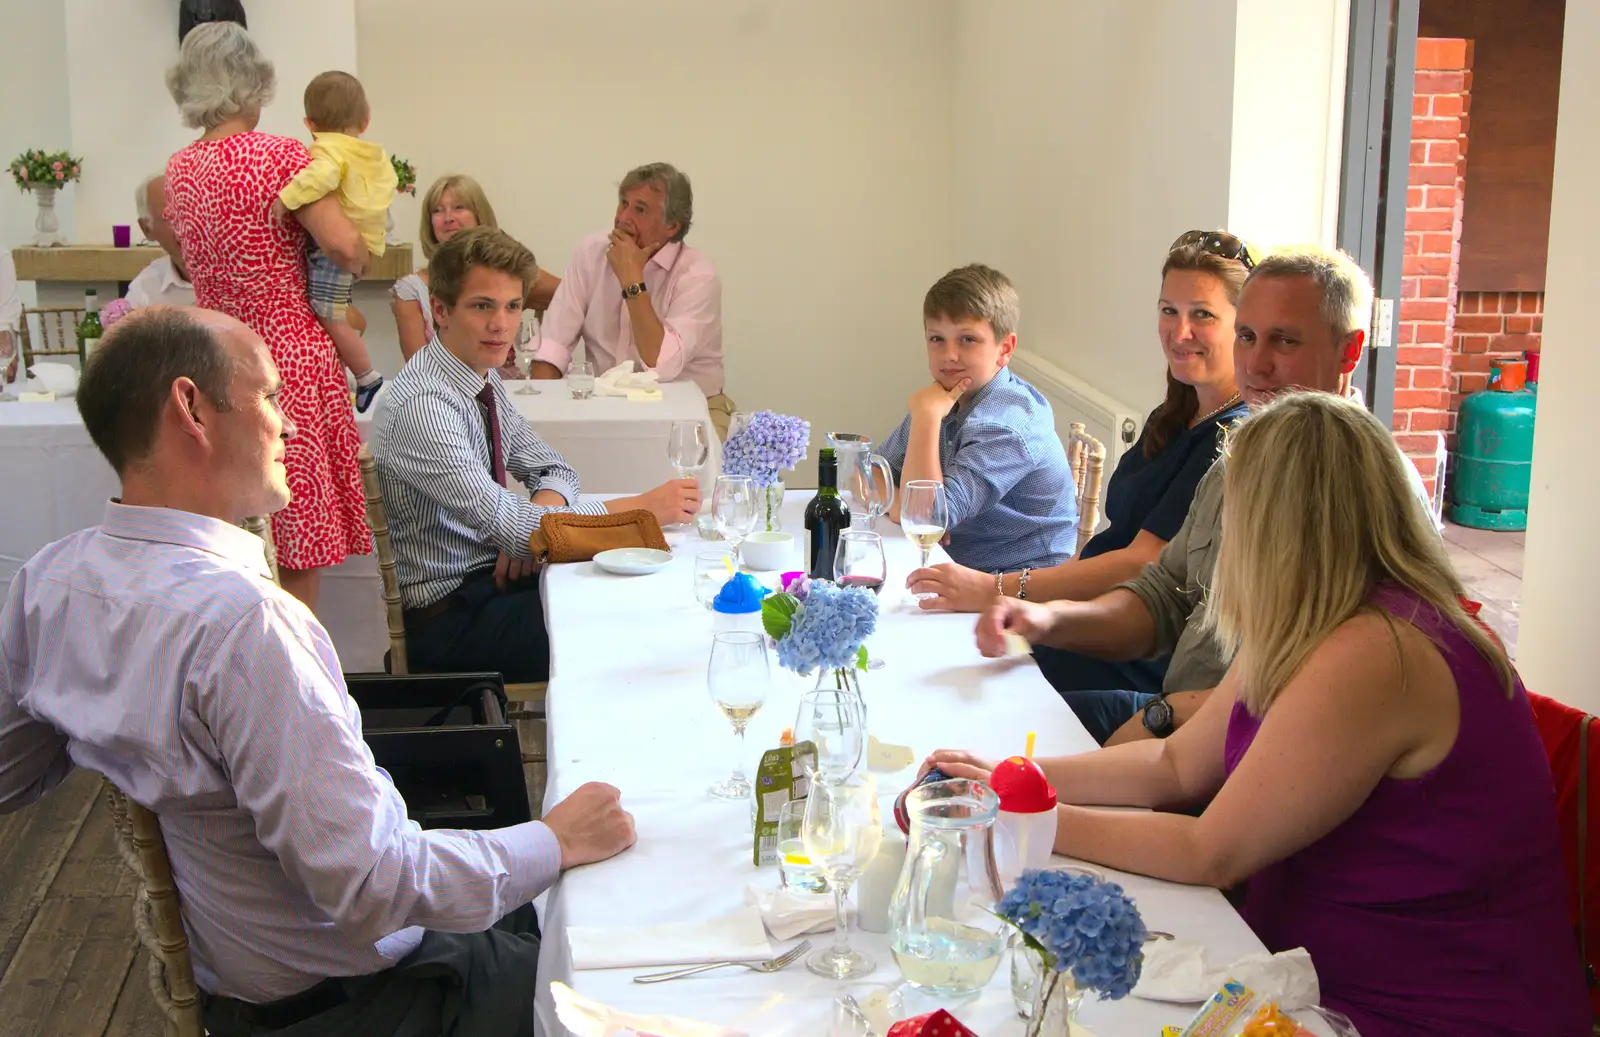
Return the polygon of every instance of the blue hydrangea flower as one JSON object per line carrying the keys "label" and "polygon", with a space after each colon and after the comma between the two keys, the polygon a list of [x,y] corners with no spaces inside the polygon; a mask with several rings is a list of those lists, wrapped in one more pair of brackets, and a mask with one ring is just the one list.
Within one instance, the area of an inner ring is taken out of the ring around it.
{"label": "blue hydrangea flower", "polygon": [[779,469],[793,469],[808,450],[810,424],[802,419],[778,414],[769,410],[754,412],[747,427],[728,439],[723,448],[722,467],[724,474],[750,476],[758,487],[766,488],[777,482]]}
{"label": "blue hydrangea flower", "polygon": [[805,599],[793,616],[789,633],[777,642],[779,664],[802,675],[809,675],[813,668],[844,669],[855,665],[860,648],[875,629],[878,607],[876,596],[861,588],[845,588],[826,581],[810,581]]}
{"label": "blue hydrangea flower", "polygon": [[1049,965],[1057,971],[1070,971],[1079,986],[1098,991],[1103,999],[1119,999],[1127,995],[1138,981],[1144,958],[1142,949],[1148,933],[1133,901],[1126,896],[1118,883],[1099,882],[1086,875],[1050,870],[1026,870],[1000,903],[1000,914],[1043,948]]}

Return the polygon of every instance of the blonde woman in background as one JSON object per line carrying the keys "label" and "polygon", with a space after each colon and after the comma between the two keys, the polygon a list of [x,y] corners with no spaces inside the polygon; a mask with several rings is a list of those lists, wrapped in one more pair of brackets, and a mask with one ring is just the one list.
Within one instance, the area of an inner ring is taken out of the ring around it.
{"label": "blonde woman in background", "polygon": [[[460,231],[480,226],[499,228],[494,211],[480,185],[472,177],[461,174],[448,174],[436,180],[422,198],[419,237],[424,258],[430,260],[440,246]],[[393,287],[391,308],[396,321],[403,359],[408,359],[435,337],[435,332],[428,291],[428,271],[425,267],[396,281]],[[526,309],[545,311],[561,279],[541,269],[525,300]],[[520,378],[511,355],[501,370],[503,377]]]}
{"label": "blonde woman in background", "polygon": [[[1590,1032],[1582,968],[1571,928],[1550,772],[1522,684],[1501,648],[1460,606],[1462,587],[1383,423],[1354,403],[1325,392],[1287,395],[1239,425],[1227,448],[1221,539],[1209,623],[1232,665],[1194,718],[1165,739],[1134,742],[1041,763],[1065,804],[1058,813],[1056,852],[1123,870],[1222,889],[1249,883],[1243,916],[1271,951],[1305,946],[1315,963],[1324,1003],[1349,1015],[1365,1037],[1447,1032],[1456,1037],[1520,1034],[1577,1037]],[[928,761],[954,777],[986,778],[993,765],[964,752],[939,751]],[[1081,805],[1149,807],[1153,812],[1095,811]],[[1208,803],[1198,816],[1162,812]]]}

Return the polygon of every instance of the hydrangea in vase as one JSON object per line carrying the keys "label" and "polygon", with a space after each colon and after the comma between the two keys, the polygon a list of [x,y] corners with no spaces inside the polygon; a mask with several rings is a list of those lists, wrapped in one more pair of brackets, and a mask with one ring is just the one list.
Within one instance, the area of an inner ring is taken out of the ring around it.
{"label": "hydrangea in vase", "polygon": [[33,244],[38,248],[69,244],[61,230],[54,206],[57,193],[69,183],[80,180],[82,161],[66,152],[48,153],[35,148],[21,154],[9,164],[9,170],[20,191],[33,191],[38,207],[35,225],[36,233]]}
{"label": "hydrangea in vase", "polygon": [[775,531],[780,528],[779,516],[784,490],[779,471],[793,469],[808,450],[810,425],[802,419],[763,410],[750,415],[735,415],[728,438],[723,448],[722,467],[724,474],[750,476],[757,486],[766,491],[765,502],[761,517],[766,531]]}
{"label": "hydrangea in vase", "polygon": [[841,587],[827,581],[812,581],[791,573],[794,578],[784,584],[783,590],[764,599],[762,615],[764,630],[776,642],[779,665],[805,677],[817,669],[819,689],[829,684],[860,694],[858,674],[866,669],[869,657],[864,643],[875,630],[878,613],[877,597],[863,588]]}
{"label": "hydrangea in vase", "polygon": [[[396,196],[403,194],[415,195],[416,190],[416,171],[408,160],[395,155],[390,155],[390,161],[396,176]],[[393,245],[398,243],[394,235],[395,225],[392,207],[386,212],[386,244]]]}
{"label": "hydrangea in vase", "polygon": [[1027,870],[1000,902],[1000,914],[1018,930],[1028,953],[1037,954],[1043,967],[1028,1020],[1027,1037],[1067,1037],[1071,1031],[1071,1001],[1082,991],[1095,990],[1102,998],[1115,1000],[1126,996],[1138,981],[1144,960],[1143,946],[1149,935],[1136,907],[1119,885],[1069,871]]}

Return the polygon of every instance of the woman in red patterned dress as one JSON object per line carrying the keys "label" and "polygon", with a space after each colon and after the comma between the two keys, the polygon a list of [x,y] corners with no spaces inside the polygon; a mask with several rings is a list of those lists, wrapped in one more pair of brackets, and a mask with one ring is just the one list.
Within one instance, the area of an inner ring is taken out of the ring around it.
{"label": "woman in red patterned dress", "polygon": [[271,216],[272,203],[283,186],[311,160],[306,146],[293,139],[255,132],[262,105],[270,102],[275,84],[273,67],[239,25],[223,21],[198,26],[184,39],[178,64],[167,74],[168,87],[187,125],[204,131],[199,140],[171,157],[166,171],[167,213],[180,242],[200,306],[231,314],[263,336],[284,381],[280,405],[299,430],[287,446],[286,468],[293,501],[272,520],[283,587],[311,607],[315,606],[321,569],[372,549],[357,461],[359,443],[345,374],[332,343],[308,307],[304,269],[308,234],[340,265],[357,273],[368,258],[364,243],[331,194],[279,221]]}

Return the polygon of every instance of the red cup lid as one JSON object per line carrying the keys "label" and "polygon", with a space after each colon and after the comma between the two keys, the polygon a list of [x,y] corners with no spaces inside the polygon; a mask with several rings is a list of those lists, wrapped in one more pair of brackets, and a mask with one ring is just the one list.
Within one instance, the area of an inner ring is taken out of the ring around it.
{"label": "red cup lid", "polygon": [[1036,813],[1054,809],[1058,801],[1056,792],[1036,762],[1019,756],[1013,756],[997,765],[990,778],[989,784],[999,797],[1001,811],[1011,813]]}

